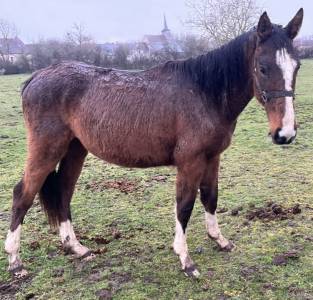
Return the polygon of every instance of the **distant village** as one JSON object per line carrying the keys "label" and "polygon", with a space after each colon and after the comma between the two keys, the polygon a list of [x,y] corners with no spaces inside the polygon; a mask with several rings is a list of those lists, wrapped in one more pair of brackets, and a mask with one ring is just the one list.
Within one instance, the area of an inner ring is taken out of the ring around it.
{"label": "distant village", "polygon": [[[95,43],[95,45],[100,52],[100,55],[105,56],[108,60],[112,59],[121,46],[125,49],[127,49],[127,59],[130,63],[139,59],[144,59],[148,60],[153,57],[165,55],[169,53],[176,58],[182,57],[184,51],[173,35],[167,24],[166,18],[164,15],[163,28],[158,35],[145,34],[140,41],[123,43],[116,42],[114,43]],[[0,53],[3,59],[13,64],[18,63],[21,58],[26,59],[31,63],[34,52],[38,46],[38,44],[26,44],[18,37],[8,39],[0,38]]]}
{"label": "distant village", "polygon": [[[163,28],[158,35],[145,34],[139,41],[123,43],[103,43],[87,42],[83,45],[78,45],[75,53],[64,43],[53,40],[34,44],[25,44],[19,37],[9,38],[0,38],[0,57],[5,64],[0,67],[0,74],[22,73],[39,69],[53,63],[63,60],[71,59],[84,61],[93,64],[103,66],[123,68],[145,68],[162,61],[198,55],[204,53],[210,49],[209,43],[203,39],[189,36],[179,40],[169,29],[165,15],[163,21]],[[309,36],[296,39],[295,44],[302,58],[313,57],[313,36]]]}

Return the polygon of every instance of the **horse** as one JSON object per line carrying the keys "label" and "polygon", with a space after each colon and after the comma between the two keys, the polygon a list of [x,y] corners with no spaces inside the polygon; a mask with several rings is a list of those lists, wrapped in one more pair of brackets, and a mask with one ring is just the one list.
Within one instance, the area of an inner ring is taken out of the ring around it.
{"label": "horse", "polygon": [[23,112],[27,134],[27,157],[23,177],[14,188],[11,221],[5,244],[9,260],[9,271],[18,277],[27,274],[19,255],[21,229],[23,220],[37,193],[51,225],[58,227],[63,247],[79,258],[89,260],[95,255],[76,238],[73,228],[70,207],[70,202],[86,156],[88,152],[107,162],[126,167],[144,168],[162,166],[172,166],[177,167],[174,252],[179,256],[183,272],[188,276],[196,277],[200,274],[189,254],[186,239],[187,227],[198,191],[204,208],[207,233],[223,251],[232,251],[235,245],[223,236],[219,228],[216,213],[218,197],[218,178],[220,155],[230,144],[238,117],[254,95],[267,113],[271,138],[275,144],[290,144],[295,138],[297,129],[293,104],[296,77],[300,64],[293,42],[301,27],[303,16],[302,7],[286,26],[272,24],[266,12],[260,16],[257,26],[217,49],[197,57],[167,62],[143,71],[128,71],[96,67],[77,62],[61,62],[36,72],[25,82],[21,92]]}

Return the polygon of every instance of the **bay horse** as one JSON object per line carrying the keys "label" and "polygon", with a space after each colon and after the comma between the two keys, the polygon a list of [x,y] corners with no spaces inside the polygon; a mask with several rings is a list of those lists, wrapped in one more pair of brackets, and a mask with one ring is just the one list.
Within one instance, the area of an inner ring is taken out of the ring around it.
{"label": "bay horse", "polygon": [[297,54],[293,46],[293,40],[299,31],[303,20],[303,9],[300,9],[286,27],[272,24],[266,12],[262,14],[256,27],[234,39],[225,45],[204,55],[184,60],[171,61],[144,71],[125,71],[95,67],[76,62],[67,62],[56,64],[36,72],[26,81],[22,90],[23,111],[27,132],[27,160],[22,180],[14,187],[11,223],[5,244],[5,249],[9,256],[9,270],[18,277],[26,274],[19,256],[21,224],[37,193],[52,225],[58,226],[63,247],[80,258],[89,259],[94,255],[77,240],[71,222],[70,202],[87,153],[91,153],[107,162],[122,166],[143,168],[161,166],[177,166],[176,199],[176,229],[173,247],[180,259],[182,268],[186,275],[195,276],[200,275],[188,253],[186,238],[186,228],[192,212],[198,190],[200,189],[200,198],[205,210],[205,221],[208,235],[225,251],[231,251],[235,246],[223,236],[218,225],[216,213],[218,194],[218,175],[220,155],[230,144],[238,116],[254,96],[266,110],[273,142],[277,144],[287,144],[292,142],[297,134],[293,102],[296,77],[300,64]]}

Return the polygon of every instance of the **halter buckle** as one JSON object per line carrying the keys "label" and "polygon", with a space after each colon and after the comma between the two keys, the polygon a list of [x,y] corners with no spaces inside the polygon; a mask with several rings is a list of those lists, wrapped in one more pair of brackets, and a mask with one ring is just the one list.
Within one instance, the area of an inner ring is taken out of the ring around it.
{"label": "halter buckle", "polygon": [[268,102],[267,92],[263,90],[261,93],[261,97],[262,99],[265,103]]}
{"label": "halter buckle", "polygon": [[264,102],[265,103],[270,101],[271,100],[278,98],[287,97],[292,97],[294,100],[295,96],[293,91],[282,90],[280,91],[270,91],[268,92],[264,90],[261,90],[261,97]]}

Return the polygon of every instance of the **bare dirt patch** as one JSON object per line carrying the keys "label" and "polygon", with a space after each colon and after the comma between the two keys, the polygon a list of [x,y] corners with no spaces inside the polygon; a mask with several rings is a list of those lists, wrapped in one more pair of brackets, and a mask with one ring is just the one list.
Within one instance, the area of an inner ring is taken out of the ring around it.
{"label": "bare dirt patch", "polygon": [[91,191],[100,192],[107,189],[115,189],[126,194],[133,192],[139,189],[139,182],[137,181],[133,181],[126,179],[120,179],[118,180],[103,181],[97,182],[92,182],[88,184],[86,184],[85,188],[91,190]]}
{"label": "bare dirt patch", "polygon": [[[113,296],[120,290],[124,287],[123,286],[132,280],[131,274],[126,272],[120,272],[122,273],[114,272],[113,272],[106,278],[102,276],[100,271],[96,269],[93,273],[89,275],[88,280],[90,282],[95,282],[107,279],[108,281],[108,288],[98,290],[95,294],[98,298],[99,299],[107,300],[115,298]],[[99,264],[98,267],[100,267]]]}
{"label": "bare dirt patch", "polygon": [[271,202],[270,202],[264,207],[258,208],[254,208],[248,211],[246,215],[247,220],[251,221],[252,220],[272,221],[273,220],[284,220],[291,219],[295,216],[293,215],[299,214],[301,213],[301,209],[299,204],[295,204],[294,206],[288,207],[284,207],[281,205]]}
{"label": "bare dirt patch", "polygon": [[98,245],[104,244],[108,244],[112,241],[111,240],[99,235],[91,236],[84,235],[77,232],[76,235],[79,240],[87,240],[95,242]]}
{"label": "bare dirt patch", "polygon": [[40,243],[37,241],[33,241],[29,244],[29,248],[34,251],[35,250],[40,248]]}
{"label": "bare dirt patch", "polygon": [[272,264],[279,266],[287,265],[288,262],[292,260],[298,260],[300,256],[300,251],[297,249],[293,249],[275,256],[272,261]]}
{"label": "bare dirt patch", "polygon": [[151,177],[150,181],[162,182],[166,182],[167,181],[169,176],[171,175],[169,174],[167,175],[158,175]]}
{"label": "bare dirt patch", "polygon": [[96,297],[97,296],[99,300],[108,300],[112,299],[112,294],[110,290],[104,289],[100,289],[102,290],[98,290],[96,293]]}
{"label": "bare dirt patch", "polygon": [[15,295],[20,289],[22,285],[23,282],[23,284],[27,283],[31,283],[32,277],[30,276],[26,276],[28,277],[18,278],[14,278],[10,281],[6,282],[0,282],[0,299],[4,300],[8,300],[15,299]]}

